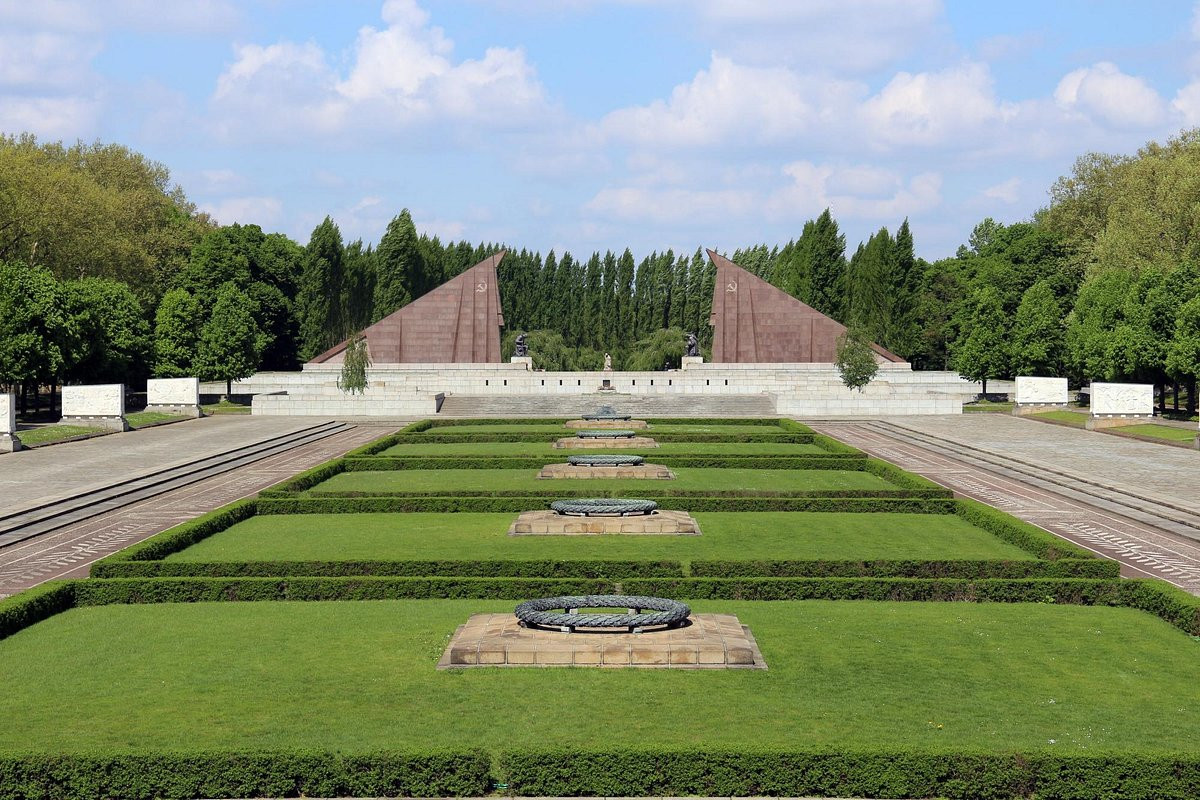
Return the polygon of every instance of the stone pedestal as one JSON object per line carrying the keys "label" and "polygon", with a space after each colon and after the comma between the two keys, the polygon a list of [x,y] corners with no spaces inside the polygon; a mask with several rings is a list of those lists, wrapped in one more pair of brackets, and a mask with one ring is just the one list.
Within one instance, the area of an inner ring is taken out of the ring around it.
{"label": "stone pedestal", "polygon": [[571,429],[595,430],[646,429],[649,424],[644,420],[589,420],[578,419],[566,421],[565,426]]}
{"label": "stone pedestal", "polygon": [[1069,404],[1065,403],[1030,403],[1013,405],[1012,415],[1017,416],[1022,416],[1054,411],[1070,410]]}
{"label": "stone pedestal", "polygon": [[125,418],[125,407],[124,384],[107,384],[106,385],[66,386],[62,387],[62,418],[59,423],[91,427],[98,427],[118,431],[126,431],[130,429]]}
{"label": "stone pedestal", "polygon": [[554,445],[554,449],[619,449],[642,448],[656,448],[659,444],[652,438],[639,436],[609,439],[566,437],[558,439]]}
{"label": "stone pedestal", "polygon": [[480,667],[530,667],[573,666],[690,669],[768,669],[751,631],[732,614],[693,614],[686,625],[671,629],[638,633],[588,632],[565,633],[521,626],[513,614],[475,614],[463,625],[458,627],[438,664],[437,669]]}
{"label": "stone pedestal", "polygon": [[508,536],[535,535],[603,535],[616,534],[639,535],[700,535],[701,531],[695,519],[688,512],[673,510],[659,510],[650,514],[631,516],[581,516],[563,515],[551,510],[523,511],[509,528]]}
{"label": "stone pedestal", "polygon": [[509,358],[511,364],[519,365],[523,365],[525,369],[531,371],[533,368],[533,359],[529,356],[513,356]]}
{"label": "stone pedestal", "polygon": [[622,478],[645,479],[675,479],[675,474],[665,466],[645,463],[638,465],[604,466],[589,466],[566,464],[547,464],[540,472],[537,478],[554,479],[618,479]]}
{"label": "stone pedestal", "polygon": [[146,411],[157,412],[196,418],[204,415],[200,406],[198,378],[193,377],[152,379],[147,380],[147,402]]}
{"label": "stone pedestal", "polygon": [[1112,416],[1090,416],[1085,425],[1086,430],[1094,430],[1142,424],[1152,423],[1154,419],[1153,415],[1116,415]]}
{"label": "stone pedestal", "polygon": [[681,369],[684,370],[703,364],[703,357],[699,356],[683,356],[681,362]]}
{"label": "stone pedestal", "polygon": [[15,415],[16,399],[13,393],[0,394],[0,453],[14,452],[22,449],[22,444],[16,434],[16,422]]}

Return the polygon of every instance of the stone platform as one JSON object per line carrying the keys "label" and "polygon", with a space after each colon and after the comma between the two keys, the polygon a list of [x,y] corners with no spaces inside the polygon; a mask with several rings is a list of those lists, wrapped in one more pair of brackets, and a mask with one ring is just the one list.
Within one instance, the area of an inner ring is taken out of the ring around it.
{"label": "stone platform", "polygon": [[438,669],[487,666],[578,666],[689,669],[767,669],[760,650],[748,627],[742,625],[736,616],[724,614],[693,614],[685,627],[632,634],[594,630],[571,633],[521,627],[513,614],[475,614],[457,629],[438,664]]}
{"label": "stone platform", "polygon": [[561,515],[551,510],[523,511],[512,524],[508,532],[509,536],[534,535],[591,535],[614,534],[641,535],[700,535],[701,531],[695,519],[688,512],[675,510],[659,510],[650,514],[633,516],[583,516]]}
{"label": "stone platform", "polygon": [[616,479],[623,478],[646,479],[675,479],[675,475],[670,469],[661,465],[643,463],[639,465],[601,466],[589,466],[566,464],[548,464],[539,473],[538,478],[553,479]]}
{"label": "stone platform", "polygon": [[595,430],[610,429],[647,429],[648,423],[644,420],[631,419],[627,420],[590,420],[577,419],[566,421],[565,427],[572,429],[591,429]]}
{"label": "stone platform", "polygon": [[558,439],[554,445],[554,449],[620,449],[643,448],[658,448],[658,443],[652,438],[640,436],[608,439],[590,439],[575,437],[566,437]]}

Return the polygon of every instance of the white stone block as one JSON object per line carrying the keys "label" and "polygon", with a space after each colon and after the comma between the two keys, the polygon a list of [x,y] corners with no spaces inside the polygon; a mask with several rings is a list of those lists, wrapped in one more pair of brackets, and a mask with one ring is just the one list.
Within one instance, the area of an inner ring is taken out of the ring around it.
{"label": "white stone block", "polygon": [[61,398],[63,417],[123,417],[125,409],[124,401],[125,397],[123,384],[107,384],[105,385],[73,386],[63,386]]}
{"label": "white stone block", "polygon": [[1092,382],[1090,396],[1092,416],[1121,415],[1142,415],[1149,416],[1153,415],[1154,395],[1154,385],[1146,384],[1099,383]]}
{"label": "white stone block", "polygon": [[8,393],[0,394],[0,435],[10,435],[16,432],[16,420],[15,416],[16,398],[15,394]]}
{"label": "white stone block", "polygon": [[1020,376],[1016,378],[1016,404],[1066,404],[1068,400],[1068,384],[1066,378]]}
{"label": "white stone block", "polygon": [[192,406],[199,405],[199,379],[194,377],[151,379],[147,380],[147,405]]}

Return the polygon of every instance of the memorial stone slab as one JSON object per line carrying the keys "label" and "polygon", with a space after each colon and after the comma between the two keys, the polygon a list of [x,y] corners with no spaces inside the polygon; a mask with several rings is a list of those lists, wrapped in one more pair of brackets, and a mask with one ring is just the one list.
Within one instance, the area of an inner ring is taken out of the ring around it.
{"label": "memorial stone slab", "polygon": [[63,422],[112,428],[118,430],[127,430],[128,426],[124,418],[125,406],[124,384],[104,384],[83,386],[64,386],[61,395]]}
{"label": "memorial stone slab", "polygon": [[1093,382],[1091,386],[1091,416],[1119,415],[1124,416],[1153,416],[1154,387],[1148,384],[1099,383]]}
{"label": "memorial stone slab", "polygon": [[16,398],[14,394],[8,393],[0,393],[0,453],[17,451],[23,448],[16,434],[15,402]]}
{"label": "memorial stone slab", "polygon": [[1016,403],[1020,405],[1041,404],[1050,404],[1063,405],[1068,403],[1068,383],[1066,378],[1022,376],[1016,376]]}
{"label": "memorial stone slab", "polygon": [[185,377],[183,378],[151,379],[147,380],[147,410],[168,411],[185,415],[200,416],[199,381],[197,377]]}

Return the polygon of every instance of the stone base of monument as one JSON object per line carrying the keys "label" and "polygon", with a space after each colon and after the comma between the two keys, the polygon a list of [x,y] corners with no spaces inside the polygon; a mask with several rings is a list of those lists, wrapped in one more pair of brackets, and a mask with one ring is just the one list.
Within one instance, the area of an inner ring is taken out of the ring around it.
{"label": "stone base of monument", "polygon": [[1024,416],[1053,411],[1070,410],[1071,406],[1066,403],[1027,403],[1027,404],[1015,404],[1011,412],[1015,416]]}
{"label": "stone base of monument", "polygon": [[511,364],[516,364],[523,365],[526,370],[533,370],[533,360],[531,356],[513,356],[509,358]]}
{"label": "stone base of monument", "polygon": [[23,446],[18,436],[12,434],[4,433],[0,435],[0,453],[9,453],[21,450]]}
{"label": "stone base of monument", "polygon": [[703,364],[703,357],[699,356],[683,356],[681,360],[681,369],[686,370],[691,367],[695,367]]}
{"label": "stone base of monument", "polygon": [[586,516],[564,515],[551,510],[523,511],[509,528],[508,536],[537,535],[597,535],[614,534],[637,535],[700,535],[701,531],[696,520],[688,512],[675,510],[658,510],[649,514],[625,516]]}
{"label": "stone base of monument", "polygon": [[647,429],[648,423],[644,420],[636,420],[632,419],[626,420],[589,420],[577,419],[567,421],[564,426],[571,429],[592,429],[596,430],[625,429]]}
{"label": "stone base of monument", "polygon": [[122,432],[132,430],[124,416],[64,416],[60,419],[59,424],[103,428],[115,431]]}
{"label": "stone base of monument", "polygon": [[564,437],[557,440],[554,445],[554,449],[621,449],[644,448],[658,448],[658,443],[653,438],[638,436],[606,439],[602,438],[592,438]]}
{"label": "stone base of monument", "polygon": [[566,464],[548,464],[540,472],[537,478],[554,479],[594,479],[617,478],[652,479],[675,479],[675,474],[665,466],[645,463],[638,465],[602,466],[590,466]]}
{"label": "stone base of monument", "polygon": [[521,627],[514,614],[473,614],[465,624],[458,627],[437,665],[438,669],[473,667],[583,666],[688,669],[768,669],[751,630],[731,614],[692,614],[684,627],[638,633],[617,633],[581,628],[572,633]]}
{"label": "stone base of monument", "polygon": [[1155,419],[1152,415],[1128,415],[1094,416],[1089,417],[1085,424],[1086,430],[1096,430],[1133,425],[1152,423]]}
{"label": "stone base of monument", "polygon": [[199,405],[159,404],[150,404],[146,406],[145,411],[195,418],[205,416]]}

